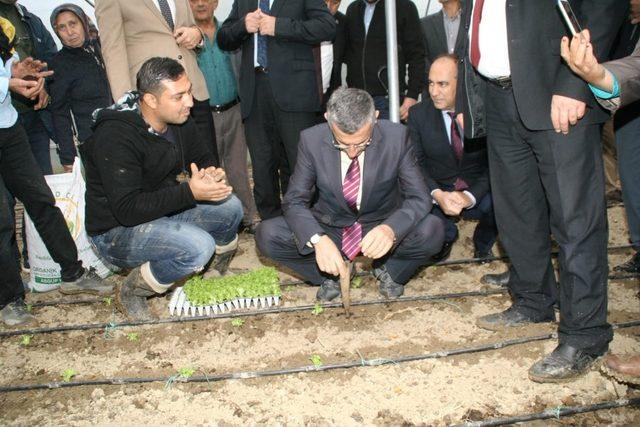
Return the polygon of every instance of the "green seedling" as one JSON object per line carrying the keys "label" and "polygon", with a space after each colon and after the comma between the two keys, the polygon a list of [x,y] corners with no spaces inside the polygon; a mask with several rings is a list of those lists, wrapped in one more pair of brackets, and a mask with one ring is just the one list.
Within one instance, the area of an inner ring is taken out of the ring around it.
{"label": "green seedling", "polygon": [[103,301],[106,306],[111,306],[113,300],[112,297],[105,297],[104,296]]}
{"label": "green seedling", "polygon": [[314,307],[311,312],[312,312],[312,314],[317,316],[318,315],[322,314],[324,312],[324,308],[322,306],[320,302],[316,302],[315,306]]}
{"label": "green seedling", "polygon": [[360,288],[362,285],[363,281],[361,276],[355,276],[351,282],[350,286],[352,287],[350,288],[356,289]]}
{"label": "green seedling", "polygon": [[31,304],[27,304],[26,307],[26,311],[30,313],[31,313],[33,309],[33,305]]}
{"label": "green seedling", "polygon": [[21,335],[20,345],[25,346],[25,347],[30,345],[31,341],[34,336],[33,334],[28,334],[26,335]]}
{"label": "green seedling", "polygon": [[74,376],[75,377],[78,373],[74,369],[70,368],[71,369],[66,369],[66,370],[62,372],[62,378],[64,382],[70,382]]}
{"label": "green seedling", "polygon": [[126,336],[127,340],[134,342],[139,341],[139,334],[135,332],[130,332],[132,333],[127,333]]}
{"label": "green seedling", "polygon": [[235,318],[231,320],[231,322],[232,326],[237,327],[241,327],[244,325],[245,321],[244,319],[240,318]]}
{"label": "green seedling", "polygon": [[187,379],[193,376],[193,374],[197,371],[193,368],[185,367],[178,369],[178,375],[180,379]]}
{"label": "green seedling", "polygon": [[323,364],[322,360],[320,356],[316,354],[315,354],[310,357],[309,358],[309,359],[316,368],[323,366]]}

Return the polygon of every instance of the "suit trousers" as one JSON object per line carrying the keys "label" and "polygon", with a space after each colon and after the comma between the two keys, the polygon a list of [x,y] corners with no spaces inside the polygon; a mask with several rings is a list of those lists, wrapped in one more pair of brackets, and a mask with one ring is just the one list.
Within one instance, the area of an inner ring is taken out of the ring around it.
{"label": "suit trousers", "polygon": [[[282,215],[281,204],[281,194],[285,195],[289,178],[293,172],[296,160],[300,132],[316,123],[316,112],[297,112],[285,111],[280,108],[274,99],[268,74],[263,72],[255,72],[255,80],[254,99],[250,114],[245,120],[245,132],[252,164],[254,184],[254,198],[260,217],[264,220]],[[290,96],[309,96],[305,94],[293,94]]]}
{"label": "suit trousers", "polygon": [[618,158],[623,197],[630,239],[631,243],[636,250],[640,250],[640,140],[640,101],[620,110],[615,116],[616,140],[618,152]]}
{"label": "suit trousers", "polygon": [[[576,125],[566,136],[551,130],[533,131],[525,128],[519,116],[512,90],[488,84],[485,104],[487,111],[487,140],[490,175],[496,220],[501,239],[512,264],[509,287],[514,301],[514,305],[533,318],[541,318],[553,315],[553,304],[559,299],[560,310],[559,341],[594,354],[602,354],[612,338],[612,328],[607,322],[607,241],[608,235],[604,188],[604,177],[600,139],[601,125]],[[560,284],[559,291],[551,262],[551,232],[559,246]]]}
{"label": "suit trousers", "polygon": [[247,147],[243,125],[240,110],[240,104],[236,104],[228,110],[220,112],[212,112],[215,127],[216,139],[219,157],[221,161],[221,165],[225,170],[229,183],[242,203],[243,211],[243,223],[248,226],[254,222],[257,214],[256,206],[254,201],[249,182],[248,174],[247,155]]}
{"label": "suit trousers", "polygon": [[[218,156],[218,150],[216,142],[216,134],[214,126],[214,122],[210,112],[210,107],[209,100],[200,101],[194,98],[193,99],[194,104],[191,110],[191,116],[194,120],[197,126],[200,139],[204,142],[211,152],[212,158],[215,166],[218,167],[220,164],[220,160]],[[190,168],[188,164],[186,168]]]}
{"label": "suit trousers", "polygon": [[[387,256],[373,262],[374,268],[384,265],[392,278],[396,283],[405,284],[420,266],[429,265],[431,256],[440,251],[444,240],[442,220],[429,213],[407,236],[395,245]],[[307,281],[315,285],[319,285],[328,278],[337,279],[319,270],[316,262],[315,253],[311,248],[308,254],[301,254],[297,248],[295,236],[284,218],[281,216],[262,222],[258,227],[255,238],[257,247],[263,255],[293,270]],[[329,236],[339,249],[341,248],[342,228],[328,227],[321,224],[324,231]],[[370,224],[367,228],[363,228],[363,236],[377,224]]]}

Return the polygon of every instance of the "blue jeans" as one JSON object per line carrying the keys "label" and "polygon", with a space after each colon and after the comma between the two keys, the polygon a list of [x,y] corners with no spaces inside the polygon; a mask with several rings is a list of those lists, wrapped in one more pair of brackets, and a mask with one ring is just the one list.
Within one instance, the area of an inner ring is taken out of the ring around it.
{"label": "blue jeans", "polygon": [[236,236],[238,227],[243,217],[241,203],[235,195],[223,202],[215,204],[199,204],[194,208],[132,227],[116,227],[103,234],[90,237],[100,255],[113,265],[123,268],[133,268],[149,262],[152,274],[161,284],[168,284],[199,271],[207,264],[215,252],[216,244],[224,245],[233,241]]}

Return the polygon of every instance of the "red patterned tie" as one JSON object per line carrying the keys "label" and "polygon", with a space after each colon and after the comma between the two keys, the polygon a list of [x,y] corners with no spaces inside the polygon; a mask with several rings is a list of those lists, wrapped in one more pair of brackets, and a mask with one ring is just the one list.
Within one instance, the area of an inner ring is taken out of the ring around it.
{"label": "red patterned tie", "polygon": [[[347,171],[343,184],[343,194],[349,208],[357,213],[357,201],[360,185],[360,168],[357,156],[352,161]],[[361,252],[362,228],[360,222],[356,221],[350,226],[343,228],[342,237],[342,252],[347,256],[349,260],[352,260]]]}
{"label": "red patterned tie", "polygon": [[[458,127],[456,123],[455,112],[446,112],[451,118],[451,125],[450,129],[451,137],[451,145],[455,156],[459,163],[462,158],[464,152],[464,148],[461,136]],[[455,191],[461,191],[466,190],[468,186],[465,181],[458,177],[454,183],[454,187]]]}
{"label": "red patterned tie", "polygon": [[475,5],[473,10],[472,23],[471,45],[471,49],[470,56],[472,65],[477,69],[480,60],[479,37],[479,28],[482,15],[484,0],[476,0]]}

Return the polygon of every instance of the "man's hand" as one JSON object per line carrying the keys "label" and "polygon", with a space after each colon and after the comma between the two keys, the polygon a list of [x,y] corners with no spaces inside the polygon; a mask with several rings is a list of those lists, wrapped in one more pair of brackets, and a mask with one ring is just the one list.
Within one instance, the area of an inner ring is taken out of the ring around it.
{"label": "man's hand", "polygon": [[178,45],[186,49],[193,49],[199,45],[202,40],[202,34],[197,28],[193,27],[181,27],[174,30],[174,37]]}
{"label": "man's hand", "polygon": [[17,78],[11,78],[9,81],[9,88],[11,91],[21,95],[29,99],[35,99],[38,95],[38,93],[42,90],[43,84],[41,86],[40,81],[25,80]]}
{"label": "man's hand", "polygon": [[409,97],[405,97],[403,102],[399,109],[400,120],[404,121],[408,119],[409,110],[411,106],[415,105],[418,101],[414,99]]}
{"label": "man's hand", "polygon": [[32,79],[46,78],[51,75],[53,75],[53,71],[42,71],[47,67],[47,63],[39,60],[36,60],[31,57],[28,57],[21,61],[17,61],[13,62],[12,67],[12,77],[23,79],[28,76]]}
{"label": "man's hand", "polygon": [[259,30],[261,35],[266,36],[275,36],[275,31],[276,19],[275,17],[261,12],[260,14],[261,18],[260,19]]}
{"label": "man's hand", "polygon": [[216,182],[221,182],[226,184],[226,174],[223,168],[217,168],[213,166],[211,166],[205,169],[205,171],[206,175],[211,178]]}
{"label": "man's hand", "polygon": [[553,95],[551,103],[551,118],[552,124],[556,132],[565,134],[565,135],[569,133],[570,125],[574,125],[585,115],[586,109],[586,105],[584,102],[571,98],[560,95]]}
{"label": "man's hand", "polygon": [[462,191],[455,191],[451,192],[451,198],[456,205],[461,207],[461,209],[465,209],[470,207],[473,203],[473,200],[466,194]]}
{"label": "man's hand", "polygon": [[193,163],[191,163],[191,178],[188,184],[195,200],[200,201],[212,201],[214,202],[223,200],[231,194],[232,188],[223,182],[216,181],[206,173],[206,169],[200,169]]}
{"label": "man's hand", "polygon": [[260,31],[260,27],[261,17],[262,14],[259,8],[245,15],[245,26],[248,33],[256,33]]}
{"label": "man's hand", "polygon": [[391,228],[385,224],[379,224],[367,233],[362,240],[362,251],[363,255],[369,258],[376,259],[380,258],[387,254],[392,247],[395,239],[395,234]]}
{"label": "man's hand", "polygon": [[640,0],[630,0],[630,20],[632,24],[635,24],[640,23]]}
{"label": "man's hand", "polygon": [[73,164],[68,164],[70,165],[62,165],[63,169],[65,173],[71,173],[73,170]]}
{"label": "man's hand", "polygon": [[461,211],[466,206],[461,201],[457,195],[453,194],[456,192],[447,192],[440,190],[434,191],[432,196],[436,201],[441,210],[448,216],[456,216],[460,215]]}
{"label": "man's hand", "polygon": [[593,47],[590,41],[590,35],[588,30],[583,30],[570,40],[564,36],[561,41],[561,56],[574,73],[587,82],[599,88],[610,92],[613,88],[613,78],[599,62],[593,53]]}
{"label": "man's hand", "polygon": [[50,98],[46,90],[42,89],[38,94],[38,100],[37,104],[32,108],[37,111],[38,110],[46,108],[49,104]]}
{"label": "man's hand", "polygon": [[341,253],[337,247],[327,235],[322,235],[318,243],[314,245],[316,260],[319,269],[328,274],[335,276],[339,276],[341,268],[343,268],[344,262]]}

